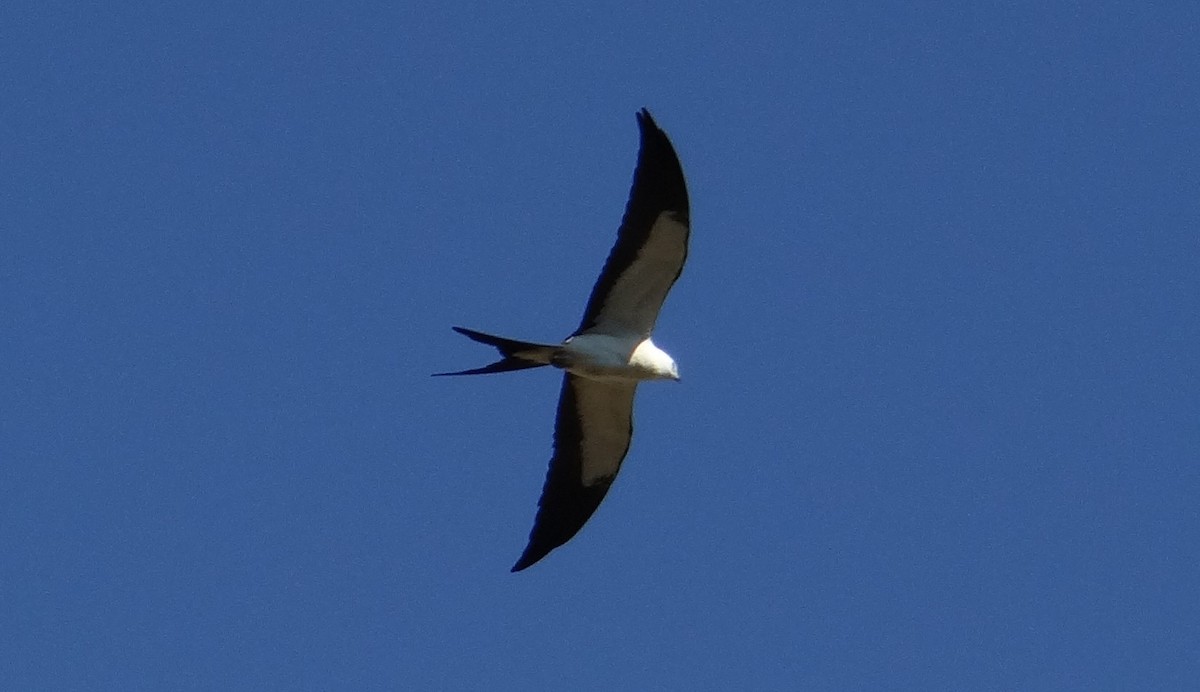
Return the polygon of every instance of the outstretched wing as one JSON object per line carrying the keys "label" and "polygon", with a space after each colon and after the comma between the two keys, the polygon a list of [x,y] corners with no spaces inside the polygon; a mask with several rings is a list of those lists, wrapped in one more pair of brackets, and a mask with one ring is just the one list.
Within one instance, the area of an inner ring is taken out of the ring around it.
{"label": "outstretched wing", "polygon": [[616,242],[592,291],[577,334],[591,332],[619,335],[638,334],[649,337],[668,291],[681,273],[687,254],[690,224],[688,194],[678,157],[666,135],[656,124],[646,109],[637,114],[641,142],[630,195]]}
{"label": "outstretched wing", "polygon": [[554,438],[554,448],[534,525],[526,549],[511,571],[515,572],[527,568],[570,539],[580,530],[601,503],[614,479],[628,450],[632,433],[632,413],[636,382],[603,382],[566,374],[559,401]]}

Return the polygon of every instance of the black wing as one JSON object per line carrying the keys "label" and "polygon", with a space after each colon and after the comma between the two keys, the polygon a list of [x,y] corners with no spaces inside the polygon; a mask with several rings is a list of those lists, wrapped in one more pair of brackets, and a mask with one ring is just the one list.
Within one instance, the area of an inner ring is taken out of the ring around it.
{"label": "black wing", "polygon": [[646,109],[637,114],[641,142],[630,195],[616,242],[592,291],[577,334],[589,332],[650,335],[666,295],[680,274],[687,256],[690,222],[687,188],[676,152],[666,135],[656,124]]}
{"label": "black wing", "polygon": [[528,545],[511,571],[520,571],[539,561],[552,550],[570,540],[585,524],[601,503],[614,479],[628,450],[632,433],[632,414],[636,382],[601,382],[566,374],[561,391],[554,435],[554,450]]}

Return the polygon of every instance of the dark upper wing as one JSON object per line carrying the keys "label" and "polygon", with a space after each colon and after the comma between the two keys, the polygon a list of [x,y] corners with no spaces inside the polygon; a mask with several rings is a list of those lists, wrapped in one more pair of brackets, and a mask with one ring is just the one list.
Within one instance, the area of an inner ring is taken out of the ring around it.
{"label": "dark upper wing", "polygon": [[641,142],[630,195],[616,242],[593,289],[577,334],[589,331],[618,334],[636,333],[649,337],[668,291],[680,274],[686,259],[690,224],[688,194],[678,157],[666,135],[656,124],[646,109],[637,114]]}
{"label": "dark upper wing", "polygon": [[632,433],[632,413],[636,382],[596,382],[567,373],[561,391],[554,436],[554,450],[528,545],[512,571],[520,571],[537,562],[555,548],[570,540],[582,527],[598,507],[615,477],[628,450]]}

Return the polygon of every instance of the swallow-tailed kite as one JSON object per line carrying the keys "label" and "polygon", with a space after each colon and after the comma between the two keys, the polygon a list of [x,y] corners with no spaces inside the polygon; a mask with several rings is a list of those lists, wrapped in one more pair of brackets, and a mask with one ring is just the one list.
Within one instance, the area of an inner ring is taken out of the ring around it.
{"label": "swallow-tailed kite", "polygon": [[593,289],[578,329],[560,345],[546,345],[506,339],[454,326],[454,330],[473,340],[498,348],[503,359],[482,368],[438,375],[464,375],[502,372],[550,365],[565,370],[554,431],[554,450],[528,545],[511,571],[524,570],[573,537],[596,511],[614,479],[630,446],[634,394],[639,381],[660,379],[679,380],[677,364],[650,339],[663,300],[681,272],[687,253],[689,233],[689,202],[679,159],[667,137],[644,108],[636,115],[640,132],[640,147],[630,195],[615,244]]}

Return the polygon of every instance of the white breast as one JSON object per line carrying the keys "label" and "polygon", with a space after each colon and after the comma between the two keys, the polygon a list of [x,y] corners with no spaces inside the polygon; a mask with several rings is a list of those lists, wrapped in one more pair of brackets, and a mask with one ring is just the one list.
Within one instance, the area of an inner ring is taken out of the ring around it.
{"label": "white breast", "polygon": [[648,338],[643,340],[636,337],[625,338],[604,334],[581,334],[567,341],[562,348],[561,356],[555,364],[579,376],[597,380],[637,381],[655,379],[672,379],[677,378],[674,361]]}

